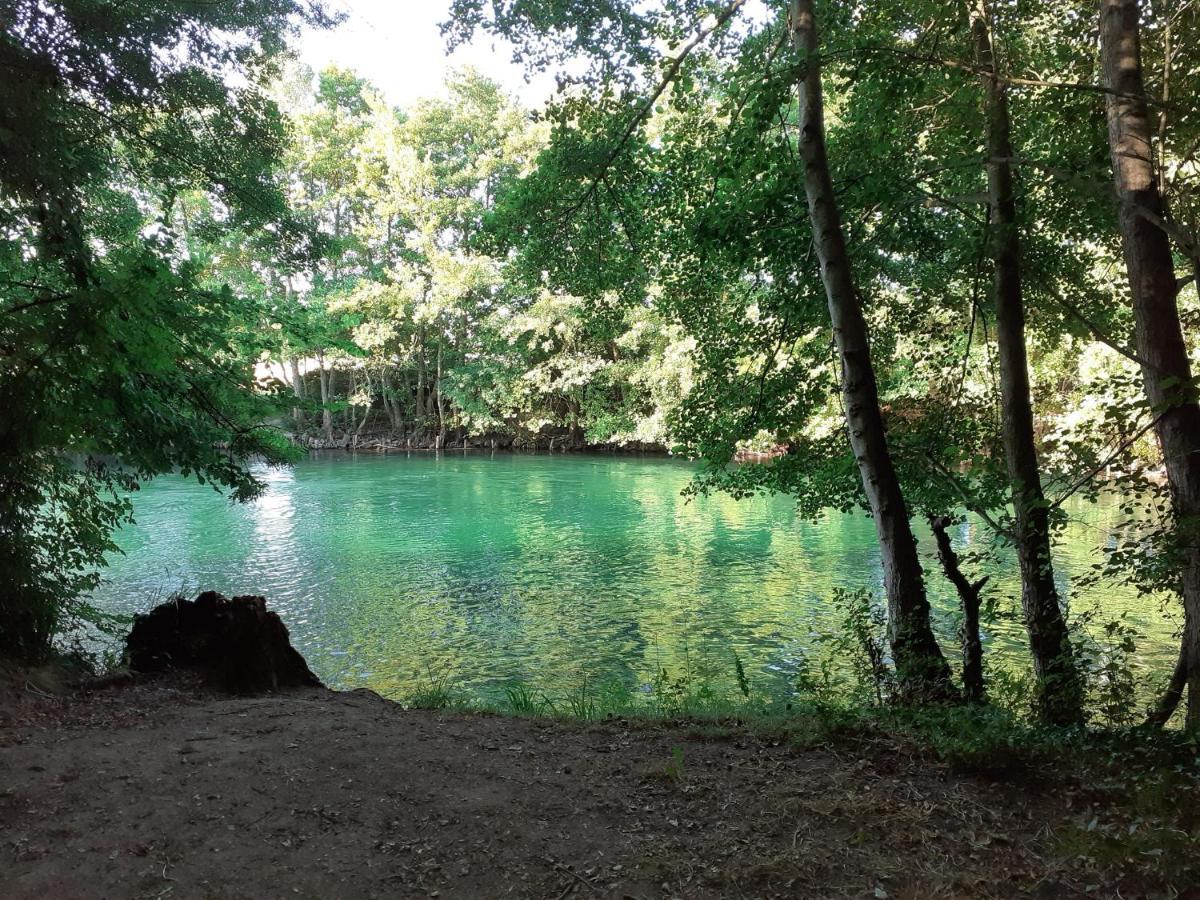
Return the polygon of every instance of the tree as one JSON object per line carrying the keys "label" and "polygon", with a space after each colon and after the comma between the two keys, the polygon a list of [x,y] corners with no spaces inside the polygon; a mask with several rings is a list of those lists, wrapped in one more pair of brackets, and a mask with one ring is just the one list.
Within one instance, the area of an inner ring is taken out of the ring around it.
{"label": "tree", "polygon": [[[516,242],[531,272],[545,271],[558,288],[596,297],[610,291],[636,304],[653,277],[664,287],[661,301],[688,327],[711,333],[713,345],[700,368],[714,397],[689,397],[687,407],[706,410],[691,421],[736,421],[739,430],[771,416],[766,398],[779,381],[789,380],[805,397],[791,417],[829,402],[822,380],[804,378],[800,367],[778,372],[780,355],[800,349],[797,337],[815,324],[816,307],[797,303],[797,284],[805,278],[802,249],[816,237],[843,371],[847,425],[861,472],[860,486],[875,517],[880,536],[891,617],[893,652],[902,682],[915,694],[950,695],[949,671],[932,632],[916,543],[888,447],[871,360],[867,326],[849,270],[823,148],[819,98],[810,79],[801,93],[813,118],[800,124],[800,150],[808,165],[798,166],[790,138],[765,153],[745,145],[755,155],[741,159],[707,147],[693,155],[693,147],[712,136],[713,102],[736,122],[742,114],[760,129],[780,116],[794,81],[762,77],[762,55],[770,72],[777,54],[762,31],[747,39],[732,28],[743,2],[714,7],[711,19],[686,25],[695,10],[687,4],[672,4],[645,16],[624,9],[622,33],[584,27],[560,10],[525,7],[502,11],[484,24],[517,38],[534,30],[548,47],[565,43],[597,60],[588,82],[592,95],[568,94],[550,115],[556,126],[551,147],[507,209],[523,219]],[[624,44],[624,35],[656,30],[678,46],[642,84],[612,68],[611,59],[647,61],[643,44]],[[719,304],[735,295],[771,336],[774,353],[742,355],[728,330],[739,318],[719,312]],[[708,424],[709,462],[718,471],[733,455],[737,437]],[[795,229],[802,177],[807,180],[814,227],[784,250]],[[747,81],[721,82],[721,50],[736,54],[741,44]],[[746,388],[758,395],[750,415],[739,415],[716,398]],[[775,217],[782,223],[766,253],[757,242],[766,239],[763,219]],[[806,339],[804,355],[820,368],[821,344]],[[737,214],[756,220],[752,237],[736,230]],[[661,150],[643,134],[648,124],[664,137]],[[687,130],[671,133],[672,113]],[[655,228],[640,230],[636,222],[658,222]],[[655,105],[668,96],[670,113]]]}
{"label": "tree", "polygon": [[[322,396],[321,441],[394,440],[432,446],[502,439],[559,447],[590,443],[667,442],[666,410],[678,398],[660,364],[664,353],[680,353],[682,340],[649,308],[588,305],[569,291],[549,292],[510,263],[485,221],[502,219],[498,204],[531,169],[548,131],[491,81],[468,69],[449,76],[445,96],[419,100],[406,110],[393,110],[371,85],[349,72],[332,69],[316,75],[299,67],[275,85],[293,125],[284,163],[293,206],[324,234],[317,252],[294,267],[292,280],[270,259],[258,259],[253,267],[267,283],[285,286],[277,320],[265,327],[278,333],[278,353],[309,357],[316,377],[291,377],[293,393]],[[665,328],[648,334],[651,322]]]}
{"label": "tree", "polygon": [[248,325],[262,319],[255,297],[212,284],[176,230],[179,197],[190,190],[203,192],[213,204],[212,226],[292,232],[273,173],[284,138],[277,111],[259,89],[283,40],[299,17],[318,25],[330,21],[320,8],[286,0],[239,0],[221,4],[117,5],[80,0],[39,3],[11,0],[0,18],[0,178],[6,198],[0,214],[0,392],[4,399],[0,440],[0,653],[29,662],[45,656],[59,627],[88,610],[81,597],[94,582],[115,526],[130,516],[126,492],[159,473],[177,471],[251,497],[258,486],[241,461],[254,455],[280,461],[289,453],[279,434],[264,425],[273,404],[254,389],[251,361],[259,338]]}
{"label": "tree", "polygon": [[1185,622],[1180,671],[1186,674],[1189,728],[1200,725],[1200,409],[1177,304],[1178,287],[1170,239],[1164,227],[1166,215],[1155,167],[1151,122],[1143,77],[1137,0],[1104,0],[1101,7],[1100,31],[1111,154],[1125,258],[1134,315],[1137,352],[1172,495]]}
{"label": "tree", "polygon": [[990,253],[993,269],[1004,447],[1014,512],[1013,532],[1021,574],[1023,608],[1044,719],[1057,724],[1074,724],[1082,720],[1082,689],[1054,579],[1052,560],[1049,507],[1043,491],[1035,441],[1027,349],[1021,251],[1017,213],[1008,92],[993,50],[992,23],[986,0],[978,0],[970,10],[976,61],[981,73],[985,109]]}
{"label": "tree", "polygon": [[875,523],[881,549],[885,588],[889,605],[889,637],[899,680],[908,690],[936,697],[950,695],[949,670],[932,631],[922,571],[908,511],[889,448],[880,406],[867,326],[852,273],[825,148],[825,132],[818,36],[812,0],[793,0],[790,27],[803,68],[798,116],[799,146],[804,163],[807,204],[840,363],[846,427]]}

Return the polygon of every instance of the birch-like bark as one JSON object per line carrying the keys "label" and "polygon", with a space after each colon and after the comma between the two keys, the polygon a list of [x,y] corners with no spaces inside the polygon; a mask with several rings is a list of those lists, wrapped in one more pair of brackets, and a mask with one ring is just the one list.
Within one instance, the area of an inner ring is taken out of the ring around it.
{"label": "birch-like bark", "polygon": [[439,343],[437,352],[436,367],[436,379],[434,388],[436,401],[436,408],[438,420],[438,432],[435,442],[435,448],[440,450],[444,445],[446,437],[445,414],[442,390],[443,364],[443,345]]}
{"label": "birch-like bark", "polygon": [[[289,377],[292,386],[294,397],[298,400],[304,399],[304,388],[303,381],[300,374],[298,359],[294,356],[289,358],[287,362]],[[301,407],[298,405],[292,408],[293,419],[297,424],[301,424],[303,420],[303,413]]]}
{"label": "birch-like bark", "polygon": [[949,667],[934,636],[915,536],[888,445],[871,357],[868,330],[853,276],[826,153],[819,47],[812,0],[793,0],[791,10],[792,43],[803,63],[804,76],[799,85],[799,147],[805,166],[805,187],[813,235],[839,357],[847,431],[875,523],[880,549],[889,616],[889,637],[898,680],[905,693],[919,697],[945,697],[954,694]]}

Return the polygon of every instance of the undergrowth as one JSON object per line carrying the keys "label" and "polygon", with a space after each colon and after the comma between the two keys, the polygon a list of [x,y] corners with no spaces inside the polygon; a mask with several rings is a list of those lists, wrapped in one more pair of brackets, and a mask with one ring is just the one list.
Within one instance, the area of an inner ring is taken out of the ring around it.
{"label": "undergrowth", "polygon": [[1093,715],[1093,727],[1065,728],[1039,725],[1027,714],[1035,693],[1029,679],[1009,670],[990,671],[988,704],[905,706],[890,699],[885,686],[874,681],[875,661],[848,672],[831,666],[827,660],[801,660],[794,682],[786,692],[762,690],[736,656],[731,657],[728,679],[701,678],[686,669],[675,674],[662,667],[637,684],[584,676],[556,692],[519,679],[507,682],[494,693],[474,693],[456,685],[447,674],[424,673],[415,691],[396,699],[409,708],[525,716],[584,722],[613,721],[650,726],[658,724],[684,724],[700,736],[716,739],[746,732],[787,742],[800,749],[848,743],[891,743],[966,770],[991,773],[1033,772],[1061,761],[1107,769],[1147,771],[1165,768],[1182,773],[1200,772],[1200,748],[1195,737],[1179,731],[1160,732],[1115,721],[1108,705],[1101,705]]}

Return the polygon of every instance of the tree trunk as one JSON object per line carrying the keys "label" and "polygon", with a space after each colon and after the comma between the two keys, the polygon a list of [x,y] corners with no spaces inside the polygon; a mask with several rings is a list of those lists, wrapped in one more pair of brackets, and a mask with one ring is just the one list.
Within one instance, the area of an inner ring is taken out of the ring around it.
{"label": "tree trunk", "polygon": [[[299,370],[298,357],[292,356],[289,361],[289,369],[294,395],[298,399],[302,400],[306,398],[306,387]],[[293,291],[291,277],[287,275],[283,282],[285,297],[285,306],[290,308]],[[304,415],[301,406],[297,405],[292,412],[294,420],[298,427],[303,427]]]}
{"label": "tree trunk", "polygon": [[959,561],[946,530],[951,523],[951,518],[944,516],[930,516],[930,524],[937,544],[939,557],[946,577],[954,585],[959,596],[963,614],[963,621],[960,631],[962,658],[962,680],[966,699],[973,703],[985,702],[986,694],[982,660],[982,646],[980,634],[979,614],[981,603],[981,591],[989,579],[987,575],[972,584],[962,572]]}
{"label": "tree trunk", "polygon": [[1026,343],[1019,232],[1016,209],[1007,90],[999,78],[990,35],[990,18],[984,0],[975,0],[970,10],[977,63],[981,71],[985,110],[990,234],[989,249],[993,267],[1004,447],[1014,512],[1014,533],[1022,584],[1022,605],[1038,686],[1039,712],[1044,721],[1055,724],[1078,724],[1083,717],[1081,684],[1053,575],[1048,506],[1044,497],[1034,439],[1034,427]]}
{"label": "tree trunk", "polygon": [[821,78],[813,0],[792,0],[791,21],[793,44],[804,60],[804,76],[799,86],[800,150],[804,160],[807,202],[835,339],[840,358],[843,399],[848,433],[875,523],[880,546],[889,617],[889,637],[899,682],[904,692],[915,697],[947,697],[954,694],[948,665],[933,634],[916,542],[897,475],[889,452],[870,353],[868,330],[852,275],[826,153]]}
{"label": "tree trunk", "polygon": [[[403,378],[403,385],[401,394],[404,398],[404,404],[403,408],[397,401],[397,410],[403,423],[403,416],[407,411],[407,404],[411,401],[413,404],[413,413],[411,421],[416,421],[415,389],[413,375],[409,370],[403,370],[402,374]],[[403,425],[407,430],[407,422]]]}
{"label": "tree trunk", "polygon": [[323,351],[318,351],[320,396],[322,405],[322,427],[327,439],[332,441],[332,417],[330,408],[332,389],[332,373],[326,369]]}
{"label": "tree trunk", "polygon": [[1186,648],[1182,646],[1167,687],[1159,698],[1154,707],[1148,714],[1144,723],[1146,727],[1161,729],[1168,723],[1174,714],[1185,689],[1187,685],[1189,668]]}
{"label": "tree trunk", "polygon": [[444,444],[446,432],[443,399],[441,388],[441,383],[443,372],[443,345],[439,343],[437,353],[435,391],[438,422],[438,433],[434,448],[441,450]]}
{"label": "tree trunk", "polygon": [[426,362],[424,340],[424,328],[420,334],[420,350],[418,361],[417,381],[415,397],[415,417],[420,423],[426,414],[425,391]]}
{"label": "tree trunk", "polygon": [[[303,381],[300,374],[299,365],[297,358],[293,356],[288,361],[288,371],[292,386],[294,396],[301,401],[304,397],[304,388]],[[293,420],[299,425],[303,423],[303,412],[300,406],[298,405],[292,409]]]}
{"label": "tree trunk", "polygon": [[1102,60],[1107,88],[1113,92],[1106,96],[1109,141],[1120,208],[1119,217],[1134,313],[1136,347],[1142,366],[1145,393],[1157,418],[1155,426],[1172,495],[1181,567],[1181,587],[1185,616],[1182,658],[1187,670],[1187,727],[1200,727],[1200,581],[1200,413],[1180,321],[1169,235],[1150,219],[1164,217],[1164,205],[1156,182],[1151,137],[1152,131],[1141,67],[1139,8],[1137,0],[1102,0],[1100,30]]}
{"label": "tree trunk", "polygon": [[[336,385],[337,375],[336,369],[331,365],[328,370],[328,381],[329,403],[332,405],[336,400],[337,389]],[[328,412],[328,425],[323,419],[323,425],[325,427],[328,437],[332,438],[333,432],[333,412],[331,408]]]}
{"label": "tree trunk", "polygon": [[373,385],[368,368],[364,367],[363,374],[364,372],[365,385],[368,402],[363,414],[362,418],[354,430],[355,438],[364,431],[365,427],[375,411],[373,400]]}
{"label": "tree trunk", "polygon": [[398,429],[400,424],[400,418],[399,411],[388,374],[386,366],[380,371],[381,389],[381,395],[390,430],[394,431]]}

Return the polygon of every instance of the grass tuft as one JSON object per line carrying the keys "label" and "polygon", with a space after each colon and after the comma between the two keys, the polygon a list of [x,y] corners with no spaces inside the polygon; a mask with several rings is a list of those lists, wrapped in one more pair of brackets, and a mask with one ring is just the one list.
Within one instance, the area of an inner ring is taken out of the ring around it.
{"label": "grass tuft", "polygon": [[526,682],[516,681],[504,688],[504,711],[511,714],[533,716],[554,714],[556,710],[554,702],[544,693],[536,690]]}
{"label": "grass tuft", "polygon": [[420,686],[408,696],[401,698],[401,703],[408,708],[426,710],[442,710],[462,705],[462,700],[458,691],[452,686],[447,672],[435,673],[427,670]]}

